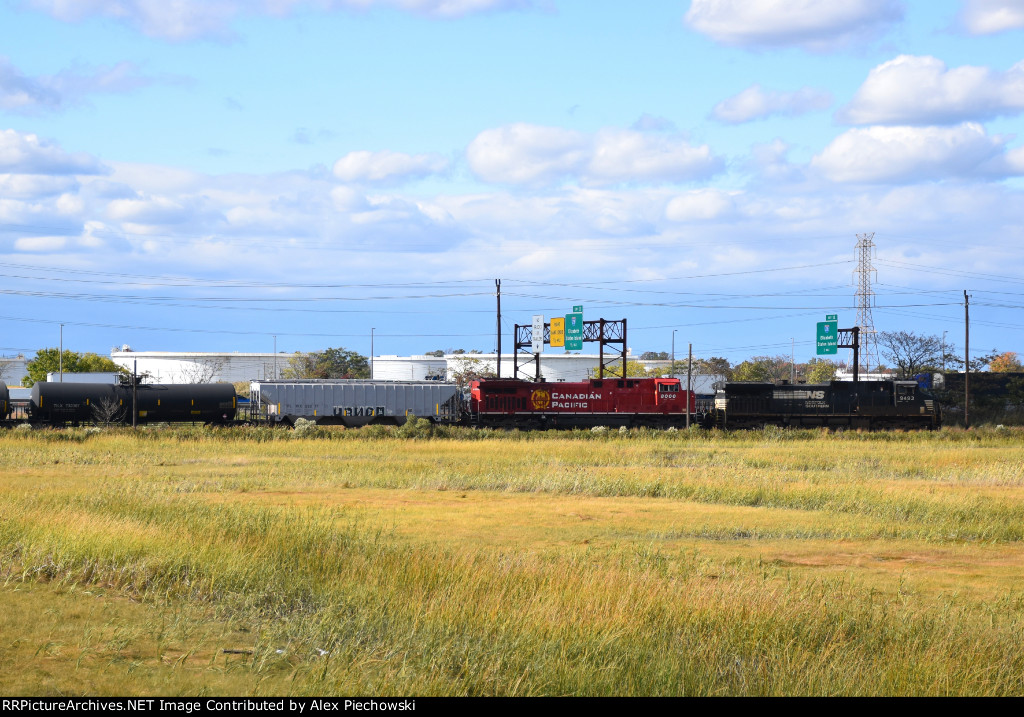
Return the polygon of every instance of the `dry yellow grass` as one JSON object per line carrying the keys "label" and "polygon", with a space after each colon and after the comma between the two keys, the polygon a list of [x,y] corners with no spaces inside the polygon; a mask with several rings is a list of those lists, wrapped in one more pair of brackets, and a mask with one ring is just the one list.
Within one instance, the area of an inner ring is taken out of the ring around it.
{"label": "dry yellow grass", "polygon": [[[1024,691],[1024,627],[1022,442],[1015,431],[873,436],[763,432],[735,435],[547,435],[417,441],[354,433],[295,440],[286,434],[180,431],[163,433],[48,434],[0,437],[0,567],[5,577],[0,607],[12,616],[35,609],[47,617],[32,624],[0,619],[0,644],[8,645],[0,687],[7,694],[350,693],[457,694],[1019,694]],[[224,648],[250,650],[252,655],[226,656]]]}

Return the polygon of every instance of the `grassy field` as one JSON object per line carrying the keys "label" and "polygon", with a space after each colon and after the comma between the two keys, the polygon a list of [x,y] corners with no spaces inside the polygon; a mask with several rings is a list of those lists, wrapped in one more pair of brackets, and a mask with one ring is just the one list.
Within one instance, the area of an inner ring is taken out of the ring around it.
{"label": "grassy field", "polygon": [[771,695],[1024,695],[1024,429],[861,434],[805,432],[496,433],[410,429],[357,431],[229,429],[6,431],[0,443],[0,694]]}

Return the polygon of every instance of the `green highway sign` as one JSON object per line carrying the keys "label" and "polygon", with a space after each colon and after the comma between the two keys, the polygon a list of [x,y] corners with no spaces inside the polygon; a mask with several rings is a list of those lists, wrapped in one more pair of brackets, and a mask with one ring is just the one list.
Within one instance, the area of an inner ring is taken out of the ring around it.
{"label": "green highway sign", "polygon": [[829,314],[827,315],[826,316],[826,321],[837,321],[838,317],[837,318],[837,314]]}
{"label": "green highway sign", "polygon": [[579,312],[570,313],[565,316],[565,347],[566,351],[582,351],[583,347],[583,314]]}
{"label": "green highway sign", "polygon": [[583,306],[581,305],[574,305],[573,308],[573,313],[582,313],[583,311]]}
{"label": "green highway sign", "polygon": [[838,330],[836,321],[817,322],[817,355],[833,354],[837,354],[838,350]]}

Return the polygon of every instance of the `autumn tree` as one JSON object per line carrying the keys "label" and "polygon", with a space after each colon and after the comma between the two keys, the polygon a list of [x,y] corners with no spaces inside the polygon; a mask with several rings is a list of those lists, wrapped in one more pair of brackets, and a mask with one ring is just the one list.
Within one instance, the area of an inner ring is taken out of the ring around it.
{"label": "autumn tree", "polygon": [[1019,372],[1024,370],[1024,366],[1017,357],[1017,353],[1012,351],[1008,351],[998,355],[991,360],[989,364],[989,370],[998,373]]}
{"label": "autumn tree", "polygon": [[23,378],[21,382],[23,386],[30,387],[40,381],[46,381],[47,373],[56,373],[62,369],[64,373],[80,373],[113,372],[128,374],[127,369],[115,363],[108,358],[89,352],[82,354],[68,350],[61,352],[59,348],[45,348],[37,351],[35,357],[25,365],[29,374]]}

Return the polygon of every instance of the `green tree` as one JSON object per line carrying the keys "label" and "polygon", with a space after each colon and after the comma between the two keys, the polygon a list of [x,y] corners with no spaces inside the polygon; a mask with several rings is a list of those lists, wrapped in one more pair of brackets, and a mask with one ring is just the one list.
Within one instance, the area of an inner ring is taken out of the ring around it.
{"label": "green tree", "polygon": [[282,377],[292,379],[364,379],[370,377],[368,358],[356,352],[340,348],[329,348],[319,352],[302,353],[296,352],[289,360],[289,367],[282,371]]}
{"label": "green tree", "polygon": [[909,379],[920,373],[934,370],[941,364],[943,343],[938,336],[919,335],[913,332],[900,331],[878,333],[878,343],[885,357],[896,365],[897,373],[900,378]]}
{"label": "green tree", "polygon": [[830,360],[817,357],[813,358],[804,365],[802,373],[805,379],[809,383],[826,383],[834,380],[836,373],[838,369],[838,365]]}
{"label": "green tree", "polygon": [[[626,373],[627,377],[647,377],[651,375],[640,361],[627,360]],[[605,367],[604,373],[605,377],[621,377],[622,371],[621,361],[617,361],[611,365]],[[588,374],[593,378],[598,377],[600,373],[598,365],[588,370]]]}
{"label": "green tree", "polygon": [[471,381],[484,378],[495,378],[497,372],[481,359],[471,357],[467,355],[452,361],[449,371],[449,375],[451,379],[461,391],[465,389]]}
{"label": "green tree", "polygon": [[747,381],[772,382],[790,378],[792,374],[792,364],[787,356],[756,356],[734,367],[732,381]]}
{"label": "green tree", "polygon": [[127,369],[115,363],[108,358],[89,352],[82,354],[68,350],[61,352],[59,348],[45,348],[37,351],[35,357],[25,365],[29,374],[21,379],[22,386],[31,387],[37,382],[46,380],[48,373],[56,373],[62,369],[64,373],[116,372],[128,374]]}
{"label": "green tree", "polygon": [[[694,359],[690,368],[692,375],[715,376],[723,376],[727,380],[731,380],[733,370],[727,358],[713,357],[709,359]],[[647,374],[653,376],[685,376],[688,370],[688,362],[685,357],[677,360],[668,367],[651,371]]]}
{"label": "green tree", "polygon": [[[995,360],[999,366],[1002,355],[998,350],[994,349],[988,353],[984,353],[973,355],[970,359],[970,372],[980,372],[988,368]],[[951,354],[947,352],[946,357],[946,365],[956,370],[962,371],[964,367],[964,359],[962,353]],[[934,366],[929,365],[925,370],[936,370]],[[954,351],[957,351],[954,346]]]}
{"label": "green tree", "polygon": [[732,380],[734,370],[729,360],[723,357],[713,357],[705,359],[703,358],[693,360],[693,373],[701,375],[719,375],[723,376],[728,380]]}

